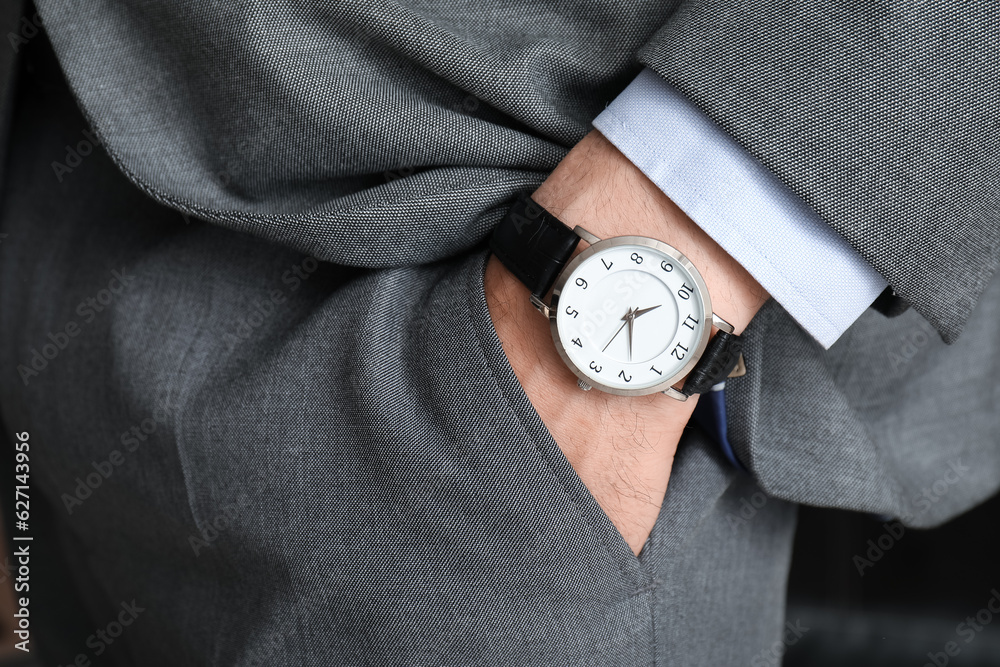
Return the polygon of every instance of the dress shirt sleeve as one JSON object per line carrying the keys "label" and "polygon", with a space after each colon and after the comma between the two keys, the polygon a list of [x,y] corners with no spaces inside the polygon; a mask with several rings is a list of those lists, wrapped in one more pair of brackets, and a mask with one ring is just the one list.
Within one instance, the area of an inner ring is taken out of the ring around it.
{"label": "dress shirt sleeve", "polygon": [[829,348],[886,288],[886,280],[809,206],[692,103],[648,67],[593,121],[594,126],[736,260],[740,262],[804,329],[825,348]]}

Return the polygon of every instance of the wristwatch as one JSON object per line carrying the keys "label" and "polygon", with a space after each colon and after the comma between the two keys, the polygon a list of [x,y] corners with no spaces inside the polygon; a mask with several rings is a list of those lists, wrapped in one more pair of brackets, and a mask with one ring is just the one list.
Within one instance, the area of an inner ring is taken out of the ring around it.
{"label": "wristwatch", "polygon": [[[661,392],[682,401],[694,394],[704,393],[727,378],[745,374],[741,337],[733,333],[733,327],[712,311],[711,298],[706,285],[695,265],[678,250],[659,240],[641,236],[622,236],[600,239],[579,226],[571,229],[525,194],[521,194],[495,229],[489,245],[494,254],[531,291],[530,302],[549,319],[557,352],[577,377],[581,390],[598,389],[615,395],[643,395]],[[590,245],[570,260],[580,240]],[[712,336],[713,324],[719,331]],[[551,289],[549,302],[544,300]]]}

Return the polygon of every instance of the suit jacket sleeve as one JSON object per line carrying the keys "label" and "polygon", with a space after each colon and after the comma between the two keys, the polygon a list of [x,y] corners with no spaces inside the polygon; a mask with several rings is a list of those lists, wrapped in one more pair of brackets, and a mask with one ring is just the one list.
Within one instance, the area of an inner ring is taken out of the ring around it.
{"label": "suit jacket sleeve", "polygon": [[998,82],[998,8],[994,3],[824,2],[817,0],[767,0],[750,4],[719,0],[684,1],[669,20],[639,52],[639,59],[683,92],[807,202],[884,276],[891,286],[934,326],[946,342],[953,342],[961,331],[1000,259],[1000,160],[1000,86]]}

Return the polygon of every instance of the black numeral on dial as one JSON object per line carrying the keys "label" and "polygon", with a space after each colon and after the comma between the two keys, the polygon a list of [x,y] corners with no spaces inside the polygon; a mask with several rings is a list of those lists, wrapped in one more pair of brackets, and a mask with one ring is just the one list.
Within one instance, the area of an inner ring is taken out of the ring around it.
{"label": "black numeral on dial", "polygon": [[692,293],[694,289],[693,287],[689,286],[685,283],[683,283],[681,288],[678,291],[678,296],[682,299],[686,300],[690,299]]}
{"label": "black numeral on dial", "polygon": [[661,261],[661,269],[665,271],[666,272],[672,272],[674,268],[672,264],[666,261]]}
{"label": "black numeral on dial", "polygon": [[634,263],[638,264],[642,264],[644,260],[643,256],[642,256],[635,252],[630,254],[630,258]]}
{"label": "black numeral on dial", "polygon": [[602,369],[602,366],[598,366],[595,361],[592,361],[588,367],[598,373],[600,373]]}
{"label": "black numeral on dial", "polygon": [[624,374],[624,370],[621,370],[618,375],[620,377],[626,382],[630,382],[632,378],[632,376]]}
{"label": "black numeral on dial", "polygon": [[671,351],[671,355],[679,360],[683,360],[689,350],[686,347],[679,343],[678,342]]}
{"label": "black numeral on dial", "polygon": [[580,338],[574,338],[576,339],[572,339],[572,343],[576,345],[582,349],[583,345]]}
{"label": "black numeral on dial", "polygon": [[575,284],[579,286],[583,289],[586,289],[588,285],[587,281],[582,278],[583,277],[579,277],[575,280]]}
{"label": "black numeral on dial", "polygon": [[572,317],[577,318],[579,314],[577,310],[573,309],[569,306],[567,306],[566,309],[566,314],[569,315],[574,316]]}
{"label": "black numeral on dial", "polygon": [[613,262],[609,262],[603,258],[602,257],[602,262],[607,270],[611,269],[613,265]]}
{"label": "black numeral on dial", "polygon": [[682,325],[692,330],[695,330],[695,326],[699,323],[698,319],[694,318],[690,315],[688,315]]}

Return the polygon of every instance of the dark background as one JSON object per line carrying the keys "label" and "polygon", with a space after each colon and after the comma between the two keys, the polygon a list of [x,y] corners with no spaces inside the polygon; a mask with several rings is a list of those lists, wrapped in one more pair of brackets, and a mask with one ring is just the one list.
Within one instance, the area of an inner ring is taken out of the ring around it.
{"label": "dark background", "polygon": [[987,606],[993,588],[1000,591],[999,542],[996,519],[1000,515],[1000,498],[995,498],[935,530],[906,530],[861,577],[853,560],[855,555],[865,558],[870,545],[887,531],[875,517],[835,510],[801,507],[791,571],[786,618],[810,628],[784,655],[788,667],[865,666],[920,666],[931,663],[927,653],[943,654],[946,642],[954,641],[960,650],[955,657],[938,655],[939,664],[966,666],[1000,666],[1000,613],[971,638],[968,630],[958,635],[955,627]]}
{"label": "dark background", "polygon": [[[868,543],[887,533],[883,522],[872,516],[802,506],[789,581],[787,621],[808,629],[785,651],[784,664],[790,667],[922,666],[930,663],[927,653],[939,654],[939,664],[966,666],[1000,666],[1000,613],[968,642],[969,633],[958,634],[955,627],[985,607],[994,589],[1000,590],[1000,571],[997,560],[1000,547],[997,519],[1000,514],[1000,498],[996,497],[938,529],[922,531],[907,529],[861,577],[853,557],[867,557]],[[56,535],[66,512],[46,506],[39,492],[31,490],[32,559],[31,564],[31,610],[34,656],[41,661],[0,658],[0,667],[59,664],[45,659],[52,649],[61,656],[80,648],[95,628],[80,600],[78,587],[90,584],[70,576],[74,547]],[[11,431],[3,424],[2,461],[0,465],[0,487],[6,536],[11,532],[14,489],[14,451]],[[0,630],[5,640],[10,636],[10,612],[0,616]],[[954,657],[942,654],[946,643],[953,640],[961,651]],[[5,599],[11,577],[0,582],[0,600]],[[779,664],[764,657],[749,667],[762,667]],[[94,664],[111,664],[112,651]],[[739,632],[738,628],[720,628],[720,632]]]}

